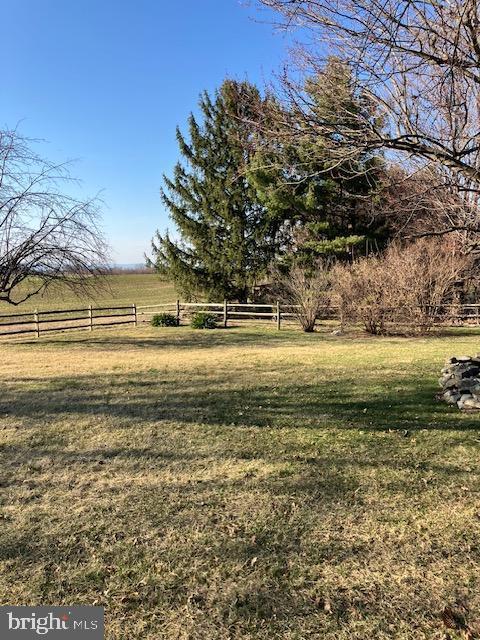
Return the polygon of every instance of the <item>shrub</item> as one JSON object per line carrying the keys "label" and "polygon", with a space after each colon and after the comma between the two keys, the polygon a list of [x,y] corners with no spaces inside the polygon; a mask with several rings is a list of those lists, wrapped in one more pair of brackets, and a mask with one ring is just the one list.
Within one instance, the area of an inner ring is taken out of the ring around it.
{"label": "shrub", "polygon": [[292,266],[286,273],[282,273],[277,270],[273,274],[278,295],[285,304],[293,306],[295,315],[305,332],[313,332],[317,318],[321,312],[325,313],[329,307],[330,301],[331,273],[331,261],[326,260],[317,260],[313,266],[305,267],[297,264]]}
{"label": "shrub", "polygon": [[377,257],[361,258],[351,265],[337,264],[334,270],[333,289],[339,311],[339,318],[342,328],[346,324],[362,323],[367,332],[373,334],[380,334],[385,333],[386,329],[388,305],[386,291],[390,284],[385,281],[389,273],[384,268],[384,264],[381,258]]}
{"label": "shrub", "polygon": [[191,321],[191,327],[197,329],[213,329],[217,327],[217,318],[215,314],[204,312],[198,312],[193,315]]}
{"label": "shrub", "polygon": [[176,317],[172,314],[166,313],[160,313],[162,314],[157,314],[152,317],[151,321],[151,325],[155,327],[169,327],[178,326],[178,322]]}
{"label": "shrub", "polygon": [[471,260],[460,252],[450,240],[425,238],[404,246],[393,243],[383,255],[361,259],[348,266],[337,266],[334,275],[334,288],[339,306],[341,322],[362,322],[367,332],[374,334],[397,333],[427,333],[444,311],[444,305],[452,299],[456,285],[469,271]]}

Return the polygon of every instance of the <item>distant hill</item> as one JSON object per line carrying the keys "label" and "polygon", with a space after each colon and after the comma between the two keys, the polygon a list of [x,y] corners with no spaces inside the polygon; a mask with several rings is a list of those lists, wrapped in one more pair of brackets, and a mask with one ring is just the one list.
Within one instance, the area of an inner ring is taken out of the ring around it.
{"label": "distant hill", "polygon": [[116,263],[110,265],[111,272],[115,274],[123,274],[127,273],[134,274],[132,273],[142,274],[155,273],[152,269],[146,267],[144,263]]}
{"label": "distant hill", "polygon": [[145,263],[114,263],[110,266],[114,269],[131,270],[146,270]]}

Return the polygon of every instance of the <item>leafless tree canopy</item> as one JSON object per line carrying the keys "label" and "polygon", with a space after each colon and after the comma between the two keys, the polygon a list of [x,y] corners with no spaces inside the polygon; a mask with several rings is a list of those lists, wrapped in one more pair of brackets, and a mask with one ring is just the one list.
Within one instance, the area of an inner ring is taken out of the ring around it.
{"label": "leafless tree canopy", "polygon": [[479,255],[480,251],[480,194],[474,191],[464,192],[459,190],[455,180],[451,180],[439,166],[429,165],[414,172],[406,172],[399,166],[393,167],[385,174],[382,186],[382,196],[377,206],[387,220],[394,236],[408,240],[428,236],[454,236],[456,249],[460,248],[462,253]]}
{"label": "leafless tree canopy", "polygon": [[[279,11],[284,17],[283,25],[301,27],[308,42],[302,51],[303,59],[310,72],[321,71],[326,55],[335,55],[351,65],[358,85],[377,105],[379,120],[370,119],[366,127],[342,127],[342,135],[348,137],[351,144],[403,152],[427,162],[434,162],[453,172],[458,179],[458,188],[480,191],[480,3],[476,0],[313,0],[259,0],[262,4]],[[305,103],[304,114],[313,130],[331,130],[336,124],[318,121]],[[301,97],[295,101],[301,106]],[[357,138],[360,130],[363,138]]]}
{"label": "leafless tree canopy", "polygon": [[[66,165],[57,165],[41,158],[32,151],[30,142],[15,131],[0,131],[0,300],[18,304],[46,288],[51,282],[62,281],[79,292],[97,285],[99,276],[106,268],[106,246],[97,225],[100,204],[97,199],[82,201],[65,194],[65,190],[71,180]],[[19,289],[19,285],[27,279],[29,285]]]}

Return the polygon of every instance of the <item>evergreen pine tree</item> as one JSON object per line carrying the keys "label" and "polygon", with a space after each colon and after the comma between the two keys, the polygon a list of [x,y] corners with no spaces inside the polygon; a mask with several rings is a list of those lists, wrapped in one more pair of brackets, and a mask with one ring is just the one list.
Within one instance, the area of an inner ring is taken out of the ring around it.
{"label": "evergreen pine tree", "polygon": [[[336,140],[332,137],[311,136],[300,116],[294,110],[286,114],[284,109],[281,118],[296,130],[296,145],[282,143],[281,138],[260,149],[252,160],[250,167],[250,178],[257,190],[257,195],[273,217],[283,222],[289,238],[290,250],[303,262],[312,264],[321,256],[332,255],[340,258],[350,256],[356,247],[361,251],[369,241],[375,246],[381,245],[388,233],[384,223],[377,219],[373,222],[371,211],[374,201],[370,197],[374,192],[384,167],[378,158],[366,153],[352,153],[351,158],[339,162],[334,153]],[[355,93],[350,68],[332,57],[320,75],[307,81],[305,87],[305,100],[311,112],[317,120],[336,123],[338,133],[333,135],[340,136],[342,129],[351,131],[358,126],[357,112],[371,110],[370,118],[375,118],[374,110],[364,97]],[[278,104],[272,108],[281,113],[282,109]]]}
{"label": "evergreen pine tree", "polygon": [[177,127],[177,141],[184,160],[176,165],[172,179],[165,176],[161,195],[180,236],[178,242],[167,233],[162,236],[158,231],[152,243],[153,253],[152,263],[158,272],[175,283],[177,290],[189,298],[204,295],[211,300],[228,299],[246,301],[252,287],[264,271],[273,254],[275,230],[265,219],[265,210],[257,198],[255,190],[246,178],[246,168],[250,155],[251,131],[246,123],[248,112],[260,99],[257,89],[249,83],[226,80],[212,99],[207,92],[202,94],[199,104],[203,122],[199,123],[192,114],[188,120],[189,141]]}

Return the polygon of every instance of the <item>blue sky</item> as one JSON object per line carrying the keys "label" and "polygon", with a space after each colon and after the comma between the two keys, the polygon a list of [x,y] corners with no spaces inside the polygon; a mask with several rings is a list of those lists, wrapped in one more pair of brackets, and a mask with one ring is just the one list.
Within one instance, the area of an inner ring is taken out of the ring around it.
{"label": "blue sky", "polygon": [[162,173],[170,173],[178,155],[175,139],[176,124],[184,128],[188,114],[196,105],[199,93],[204,89],[212,90],[219,85],[224,77],[245,78],[262,85],[280,68],[287,46],[285,39],[267,23],[258,21],[259,14],[252,8],[234,0],[2,0],[2,47],[4,54],[0,101],[0,127],[13,127],[18,123],[23,134],[48,141],[40,146],[42,154],[53,160],[77,159],[71,173],[82,180],[81,192],[87,196],[101,190],[106,204],[103,219],[105,233],[113,249],[113,260],[122,263],[141,262],[156,228],[165,229],[170,222],[158,196]]}

